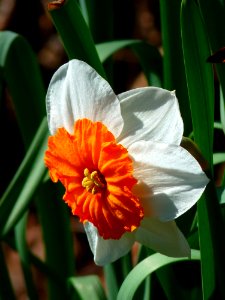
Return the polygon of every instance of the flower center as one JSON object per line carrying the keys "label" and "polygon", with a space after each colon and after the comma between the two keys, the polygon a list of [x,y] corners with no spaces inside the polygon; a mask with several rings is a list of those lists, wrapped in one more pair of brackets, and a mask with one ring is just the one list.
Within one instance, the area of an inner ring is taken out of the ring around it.
{"label": "flower center", "polygon": [[87,189],[86,190],[94,195],[106,187],[106,183],[104,178],[102,174],[98,171],[94,171],[90,173],[90,172],[87,167],[84,170],[84,177],[82,181],[82,186]]}
{"label": "flower center", "polygon": [[61,181],[66,190],[63,199],[71,208],[74,215],[77,215],[82,223],[89,222],[93,224],[97,229],[100,236],[104,239],[120,239],[124,233],[133,231],[140,226],[140,223],[144,216],[144,212],[139,199],[132,191],[137,182],[133,175],[133,163],[126,148],[117,143],[116,139],[103,123],[99,122],[93,122],[87,119],[80,119],[75,122],[73,135],[64,128],[59,128],[54,136],[49,137],[48,146],[45,156],[45,162],[49,169],[51,178],[54,182]]}

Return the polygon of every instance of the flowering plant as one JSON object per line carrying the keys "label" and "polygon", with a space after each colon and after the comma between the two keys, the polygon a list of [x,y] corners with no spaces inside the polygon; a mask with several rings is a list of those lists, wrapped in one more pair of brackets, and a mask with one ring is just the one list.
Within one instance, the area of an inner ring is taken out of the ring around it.
{"label": "flowering plant", "polygon": [[103,265],[116,260],[129,251],[135,240],[157,251],[170,256],[190,256],[190,249],[186,240],[176,225],[174,219],[181,215],[194,205],[203,192],[208,180],[197,161],[184,149],[180,145],[183,132],[183,125],[175,93],[160,88],[148,87],[131,90],[116,96],[107,82],[93,69],[83,61],[73,60],[60,67],[51,80],[47,95],[47,109],[49,129],[52,135],[49,139],[48,146],[45,156],[45,163],[49,169],[51,178],[54,182],[61,181],[66,190],[63,198],[84,225],[96,264]]}

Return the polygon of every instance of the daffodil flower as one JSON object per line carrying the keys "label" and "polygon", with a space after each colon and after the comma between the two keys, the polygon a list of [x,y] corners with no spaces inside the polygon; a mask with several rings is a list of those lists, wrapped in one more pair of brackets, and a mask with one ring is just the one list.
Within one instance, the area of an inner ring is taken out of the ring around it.
{"label": "daffodil flower", "polygon": [[61,181],[65,188],[64,201],[70,206],[73,214],[78,216],[84,226],[96,264],[103,265],[114,261],[128,252],[136,241],[168,256],[190,256],[190,248],[185,238],[176,225],[174,220],[193,206],[200,197],[203,192],[208,180],[198,163],[184,148],[180,147],[183,131],[183,125],[175,93],[163,89],[151,87],[139,88],[125,92],[116,96],[107,81],[102,78],[96,71],[84,62],[77,60],[72,60],[57,70],[50,83],[46,98],[48,123],[51,134],[45,156],[45,162],[53,182]]}

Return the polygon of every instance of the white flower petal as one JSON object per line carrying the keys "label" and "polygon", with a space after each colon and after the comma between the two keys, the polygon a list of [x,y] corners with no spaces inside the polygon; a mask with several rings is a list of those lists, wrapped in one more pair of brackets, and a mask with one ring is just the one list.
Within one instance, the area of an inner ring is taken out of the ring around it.
{"label": "white flower petal", "polygon": [[134,161],[134,177],[140,182],[134,189],[134,193],[140,198],[145,211],[145,215],[153,215],[164,221],[172,220],[185,212],[193,206],[200,197],[203,192],[205,187],[209,181],[205,174],[196,160],[186,150],[179,146],[159,143],[141,141],[131,145],[128,149],[129,153]]}
{"label": "white flower petal", "polygon": [[119,101],[107,81],[102,78],[94,69],[84,62],[77,60],[72,60],[60,67],[53,76],[50,83],[46,97],[48,121],[51,134],[54,134],[59,127],[63,127],[72,134],[74,123],[77,119],[87,118],[93,121],[102,121],[114,135],[116,137],[119,135],[123,127],[123,120],[121,114]]}
{"label": "white flower petal", "polygon": [[143,88],[139,88],[117,95],[121,103],[121,110],[124,121],[124,128],[117,140],[127,147],[137,140],[150,140],[179,145],[181,141],[183,133],[183,122],[180,114],[179,107],[175,93],[160,88],[150,87]]}
{"label": "white flower petal", "polygon": [[126,233],[118,240],[108,239],[110,240],[105,240],[101,237],[99,235],[97,229],[92,223],[88,222],[87,221],[84,225],[85,230],[88,238],[89,244],[94,256],[94,260],[96,264],[102,266],[112,262],[118,259],[128,253],[132,246],[134,242],[134,234],[132,233]]}
{"label": "white flower petal", "polygon": [[156,251],[168,256],[177,257],[190,257],[190,248],[185,238],[176,225],[175,221],[164,222],[151,218],[146,218],[142,221],[141,226],[137,229],[135,237],[137,241],[146,246]]}

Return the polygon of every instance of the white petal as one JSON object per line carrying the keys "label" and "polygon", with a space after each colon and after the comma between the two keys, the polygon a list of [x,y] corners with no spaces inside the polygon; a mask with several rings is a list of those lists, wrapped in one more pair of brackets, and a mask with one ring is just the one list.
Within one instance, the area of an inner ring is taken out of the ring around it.
{"label": "white petal", "polygon": [[152,249],[157,252],[159,252],[165,255],[175,257],[190,257],[190,248],[185,238],[176,225],[175,221],[164,222],[151,218],[146,218],[142,221],[141,225],[136,232],[136,240],[142,244]]}
{"label": "white petal", "polygon": [[114,135],[116,137],[119,135],[123,127],[123,120],[121,114],[119,101],[107,81],[102,78],[94,69],[84,62],[77,60],[72,60],[60,67],[52,77],[48,90],[46,99],[47,111],[50,132],[54,134],[59,127],[63,127],[72,134],[74,123],[77,119],[87,118],[93,121],[102,121]]}
{"label": "white petal", "polygon": [[143,88],[139,88],[117,95],[121,103],[121,110],[124,121],[124,128],[117,140],[127,147],[134,142],[140,140],[150,140],[179,145],[181,141],[183,133],[183,122],[180,113],[177,99],[174,92],[171,92],[160,88],[150,87]]}
{"label": "white petal", "polygon": [[112,262],[118,259],[128,253],[132,246],[134,242],[134,234],[132,233],[126,233],[118,240],[108,239],[110,240],[105,240],[101,237],[99,235],[97,229],[92,223],[88,222],[87,221],[84,225],[85,231],[86,231],[90,247],[92,251],[94,256],[94,260],[96,264],[102,266]]}
{"label": "white petal", "polygon": [[139,184],[134,188],[134,192],[141,200],[144,208],[147,214],[157,216],[160,220],[165,221],[171,220],[181,215],[193,206],[200,197],[204,190],[209,180],[208,179],[198,163],[186,150],[179,146],[159,143],[146,142],[142,141],[134,144],[129,147],[128,150],[134,161],[134,177],[139,180]]}

